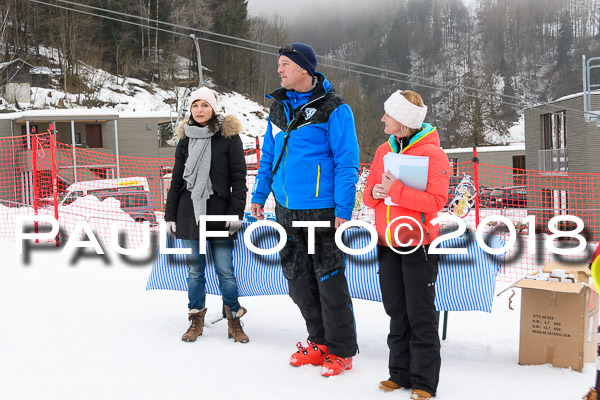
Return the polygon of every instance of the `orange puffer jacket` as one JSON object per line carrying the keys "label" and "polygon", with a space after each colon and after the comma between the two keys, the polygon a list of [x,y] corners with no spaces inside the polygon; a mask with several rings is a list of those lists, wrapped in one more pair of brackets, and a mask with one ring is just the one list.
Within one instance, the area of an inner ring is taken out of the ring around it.
{"label": "orange puffer jacket", "polygon": [[[363,197],[364,204],[375,210],[375,222],[378,235],[378,244],[388,246],[386,236],[393,247],[412,246],[418,245],[421,237],[423,238],[422,244],[429,244],[436,238],[440,236],[440,225],[431,225],[431,220],[437,217],[437,213],[443,208],[447,201],[451,170],[448,158],[440,146],[440,141],[436,128],[428,124],[423,124],[422,130],[414,136],[406,147],[402,149],[393,134],[388,141],[380,145],[374,157],[368,177]],[[372,190],[375,184],[381,183],[384,170],[383,156],[390,152],[398,152],[409,155],[429,157],[428,178],[426,192],[403,185],[401,181],[397,180],[390,189],[388,195],[397,206],[389,206],[384,204],[384,199],[376,199],[372,197]],[[386,229],[390,222],[401,216],[412,217],[417,223],[404,219],[394,222],[386,234]],[[400,227],[397,231],[397,239],[394,234],[399,224],[409,224],[412,230],[407,227]]]}

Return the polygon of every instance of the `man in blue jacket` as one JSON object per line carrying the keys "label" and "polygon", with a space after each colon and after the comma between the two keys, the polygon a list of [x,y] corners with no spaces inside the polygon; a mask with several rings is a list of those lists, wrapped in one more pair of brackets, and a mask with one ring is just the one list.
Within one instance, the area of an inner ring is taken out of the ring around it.
{"label": "man in blue jacket", "polygon": [[[282,86],[266,97],[273,99],[263,145],[260,166],[253,191],[251,211],[255,218],[264,219],[261,209],[272,190],[275,199],[277,221],[287,232],[287,242],[280,252],[284,276],[288,280],[290,296],[298,306],[306,322],[308,333],[307,348],[298,342],[298,351],[291,356],[290,365],[297,366],[309,364],[321,366],[322,376],[332,376],[352,367],[352,358],[357,352],[356,332],[352,304],[344,271],[343,254],[334,241],[335,230],[343,223],[350,220],[355,201],[355,185],[358,179],[359,151],[353,115],[351,109],[335,91],[323,74],[315,71],[317,64],[316,54],[310,46],[298,42],[279,48],[278,68]],[[329,223],[327,227],[314,228],[314,254],[308,254],[308,227],[293,227],[293,221],[319,221]]]}

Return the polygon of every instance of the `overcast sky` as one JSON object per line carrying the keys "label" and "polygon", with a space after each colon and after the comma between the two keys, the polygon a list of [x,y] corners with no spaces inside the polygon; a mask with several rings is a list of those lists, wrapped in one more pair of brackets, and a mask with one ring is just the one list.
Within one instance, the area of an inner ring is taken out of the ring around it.
{"label": "overcast sky", "polygon": [[[248,10],[250,15],[262,15],[271,17],[274,11],[284,18],[287,23],[292,23],[298,18],[309,18],[316,13],[334,13],[338,10],[359,11],[362,9],[372,9],[375,7],[383,7],[387,4],[393,4],[394,0],[303,0],[289,1],[267,0],[248,0]],[[476,0],[463,0],[464,3],[468,5]]]}
{"label": "overcast sky", "polygon": [[287,1],[266,0],[248,0],[248,10],[250,15],[262,15],[271,17],[275,11],[289,24],[294,22],[298,19],[310,18],[316,14],[334,13],[338,10],[356,11],[362,8],[370,8],[392,2],[393,0],[308,0]]}
{"label": "overcast sky", "polygon": [[[249,14],[256,15],[262,15],[271,16],[275,12],[282,16],[287,20],[291,19],[299,14],[308,14],[311,9],[315,9],[319,3],[323,3],[323,0],[307,0],[291,1],[257,0],[248,0],[248,8]],[[339,0],[330,0],[331,3],[337,3]]]}

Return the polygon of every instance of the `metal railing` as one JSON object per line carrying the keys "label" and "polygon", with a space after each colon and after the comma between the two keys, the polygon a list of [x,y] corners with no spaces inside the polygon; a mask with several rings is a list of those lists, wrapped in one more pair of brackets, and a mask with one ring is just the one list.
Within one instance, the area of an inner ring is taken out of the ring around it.
{"label": "metal railing", "polygon": [[540,171],[545,171],[568,172],[568,156],[567,149],[565,148],[563,149],[558,149],[538,150],[538,165]]}

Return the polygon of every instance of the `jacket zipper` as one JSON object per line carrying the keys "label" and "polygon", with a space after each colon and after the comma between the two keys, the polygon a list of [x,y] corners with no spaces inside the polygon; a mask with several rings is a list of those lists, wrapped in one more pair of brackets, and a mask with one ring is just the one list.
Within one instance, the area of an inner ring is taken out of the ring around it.
{"label": "jacket zipper", "polygon": [[[289,208],[288,202],[288,198],[287,194],[285,190],[285,173],[283,174],[282,189],[286,200],[286,208]],[[288,151],[287,146],[285,150],[285,155],[283,169],[285,171],[285,164],[287,159]]]}
{"label": "jacket zipper", "polygon": [[[287,194],[285,190],[285,166],[287,158],[288,152],[287,146],[286,145],[285,152],[285,156],[283,162],[282,168],[284,172],[282,176],[282,191],[285,197],[286,208],[288,208],[288,199],[289,201]],[[286,130],[286,135],[289,135],[289,129],[292,123],[294,122],[295,118],[293,118],[288,125],[287,129]]]}
{"label": "jacket zipper", "polygon": [[[289,208],[288,203],[289,199],[285,191],[285,173],[284,173],[283,177],[282,186],[282,190],[284,194],[286,201],[286,208]],[[327,95],[325,94],[311,101],[310,101],[303,105],[299,111],[300,112],[306,107],[310,104],[311,104],[325,97]],[[295,120],[295,116],[290,122],[287,127],[286,132],[288,136],[290,132],[290,128]],[[285,165],[287,160],[287,158],[288,150],[286,146],[285,153],[285,157],[283,161],[283,165],[282,167],[285,172]],[[285,104],[282,102],[279,103],[285,108]],[[317,195],[318,193],[318,185],[317,187]]]}
{"label": "jacket zipper", "polygon": [[318,197],[319,193],[319,188],[320,176],[321,170],[320,165],[320,161],[318,164],[318,168],[316,184],[316,196],[314,197]]}
{"label": "jacket zipper", "polygon": [[[386,226],[390,226],[390,215],[391,207],[392,206],[388,205],[386,211],[386,222],[387,222]],[[391,231],[391,226],[388,232],[388,240],[390,245],[392,245],[391,247],[393,247],[393,240],[392,242]]]}
{"label": "jacket zipper", "polygon": [[[386,222],[387,222],[386,226],[389,226],[390,222],[391,206],[387,206],[386,213]],[[423,234],[429,235],[429,230],[427,226],[424,221],[424,214],[425,213],[421,212],[422,221],[422,225],[425,229]],[[393,244],[391,234],[391,228],[388,232],[388,237],[387,235],[390,244]],[[425,255],[427,261],[427,254],[426,256]]]}

